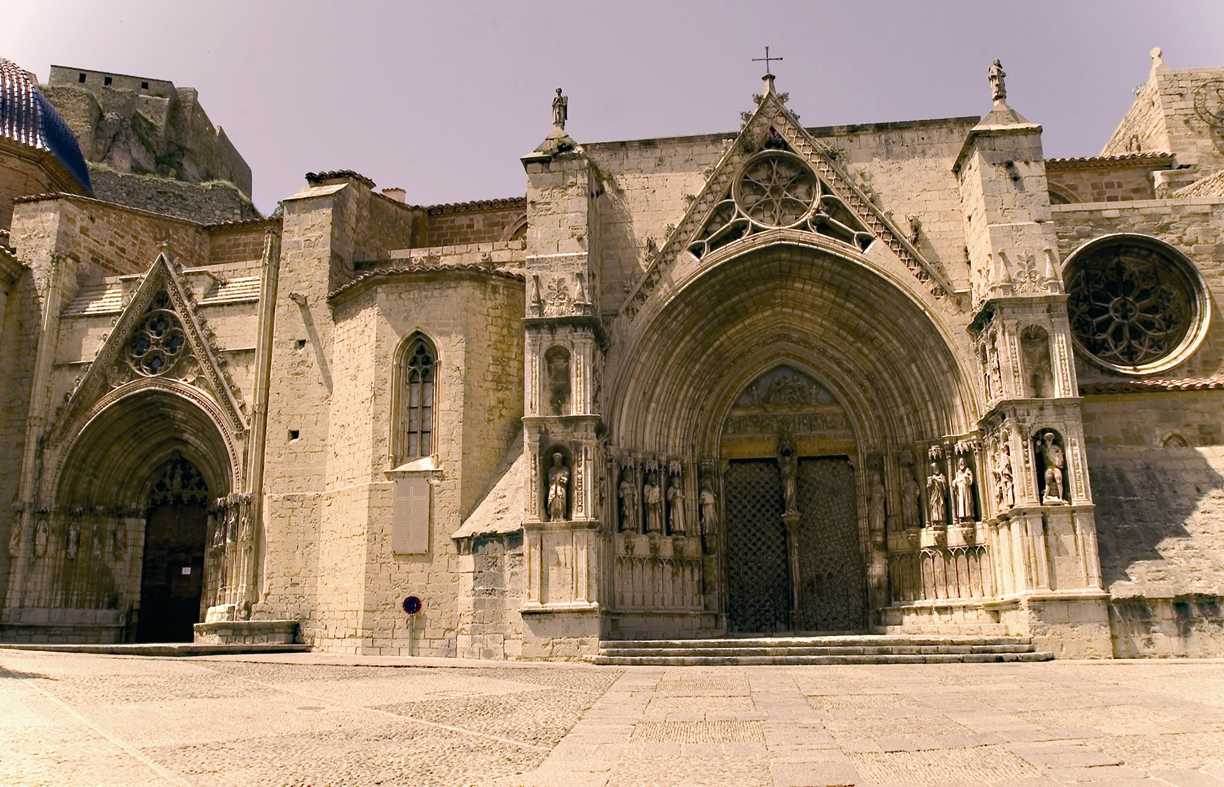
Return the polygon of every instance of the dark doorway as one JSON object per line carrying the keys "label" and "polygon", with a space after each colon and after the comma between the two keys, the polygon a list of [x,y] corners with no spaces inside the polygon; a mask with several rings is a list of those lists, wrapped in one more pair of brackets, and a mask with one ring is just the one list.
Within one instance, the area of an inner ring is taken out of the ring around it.
{"label": "dark doorway", "polygon": [[730,633],[817,632],[862,631],[866,625],[866,583],[858,529],[854,468],[846,457],[803,458],[798,462],[797,499],[800,516],[797,532],[798,562],[798,606],[793,606],[787,528],[782,516],[784,507],[780,467],[775,459],[730,461],[726,477],[726,524],[728,599],[728,626]]}
{"label": "dark doorway", "polygon": [[783,509],[782,484],[779,466],[774,459],[731,461],[726,474],[726,510],[728,601],[728,628],[735,633],[766,633],[790,630],[790,590],[786,526],[782,519]]}
{"label": "dark doorway", "polygon": [[798,532],[799,564],[799,605],[793,616],[794,629],[802,631],[836,632],[859,631],[866,629],[866,582],[859,534],[854,470],[847,457],[802,458],[799,463],[797,497],[801,517]]}
{"label": "dark doorway", "polygon": [[137,621],[137,640],[143,642],[177,642],[193,640],[193,624],[200,621],[206,541],[208,489],[195,467],[182,457],[175,457],[162,466],[152,487],[147,512],[142,569],[140,604]]}

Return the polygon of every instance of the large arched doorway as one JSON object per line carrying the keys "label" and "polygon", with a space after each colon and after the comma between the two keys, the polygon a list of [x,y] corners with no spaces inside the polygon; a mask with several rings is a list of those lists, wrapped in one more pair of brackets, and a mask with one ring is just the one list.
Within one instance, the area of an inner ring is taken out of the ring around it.
{"label": "large arched doorway", "polygon": [[[689,497],[709,498],[713,532],[702,532],[702,627],[717,612],[719,628],[729,632],[824,631],[861,630],[879,622],[877,612],[889,603],[887,537],[921,526],[902,499],[913,494],[931,442],[972,430],[980,404],[953,347],[955,340],[932,304],[859,254],[784,241],[735,253],[732,246],[676,289],[614,360],[610,415],[612,442],[621,457],[619,479],[658,458],[681,466],[691,480]],[[636,571],[645,545],[617,536],[616,550],[629,552]],[[654,612],[628,609],[621,616],[647,621]]]}
{"label": "large arched doorway", "polygon": [[216,567],[223,554],[209,532],[210,506],[233,491],[235,454],[217,421],[198,400],[198,392],[173,382],[156,384],[138,383],[127,389],[118,389],[92,413],[68,448],[55,481],[55,509],[52,536],[63,541],[54,565],[48,564],[41,593],[68,617],[80,617],[80,610],[95,609],[113,614],[127,641],[191,641],[194,623],[201,621],[217,583]]}

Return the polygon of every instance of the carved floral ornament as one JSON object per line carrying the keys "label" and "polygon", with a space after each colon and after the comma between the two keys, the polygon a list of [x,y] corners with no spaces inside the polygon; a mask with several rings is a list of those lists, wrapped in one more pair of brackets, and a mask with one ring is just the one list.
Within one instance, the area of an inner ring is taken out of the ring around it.
{"label": "carved floral ornament", "polygon": [[1068,295],[1068,312],[1077,347],[1098,365],[1116,372],[1140,374],[1164,370],[1184,360],[1197,347],[1206,330],[1209,307],[1205,286],[1192,264],[1170,246],[1140,238],[1120,237],[1087,247],[1073,254],[1064,271]]}
{"label": "carved floral ornament", "polygon": [[864,251],[875,238],[847,206],[800,157],[786,150],[767,149],[747,159],[724,199],[717,203],[702,227],[687,247],[698,259],[721,247],[759,231],[773,229],[796,229],[821,234]]}

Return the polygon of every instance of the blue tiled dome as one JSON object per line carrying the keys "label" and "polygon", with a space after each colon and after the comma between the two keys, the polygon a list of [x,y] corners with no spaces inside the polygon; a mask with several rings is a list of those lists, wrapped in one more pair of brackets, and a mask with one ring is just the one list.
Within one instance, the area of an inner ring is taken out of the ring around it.
{"label": "blue tiled dome", "polygon": [[41,91],[33,77],[10,60],[0,58],[0,137],[37,149],[49,152],[73,177],[87,194],[92,192],[88,168],[77,141],[69,127]]}

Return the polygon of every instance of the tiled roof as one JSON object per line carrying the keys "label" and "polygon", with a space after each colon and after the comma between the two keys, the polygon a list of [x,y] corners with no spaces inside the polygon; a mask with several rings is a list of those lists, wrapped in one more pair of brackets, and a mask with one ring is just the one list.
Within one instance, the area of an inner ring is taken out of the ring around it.
{"label": "tiled roof", "polygon": [[1224,170],[1221,170],[1198,180],[1176,191],[1175,196],[1180,198],[1189,197],[1203,197],[1224,196]]}
{"label": "tiled roof", "polygon": [[441,214],[474,211],[507,208],[526,208],[526,196],[516,197],[499,198],[453,203],[445,203],[425,206],[421,206],[431,214]]}
{"label": "tiled roof", "polygon": [[329,293],[327,298],[331,300],[350,290],[375,279],[402,275],[447,272],[475,273],[520,281],[526,281],[522,273],[475,263],[449,263],[432,261],[430,262],[400,264],[370,271],[358,275],[350,281]]}
{"label": "tiled roof", "polygon": [[0,137],[51,154],[77,182],[87,194],[92,191],[88,168],[75,136],[59,114],[43,94],[33,76],[9,60],[0,57]]}
{"label": "tiled roof", "polygon": [[1052,165],[1056,167],[1073,168],[1107,167],[1122,164],[1145,164],[1155,166],[1165,166],[1175,163],[1175,156],[1168,152],[1150,151],[1148,152],[1136,152],[1102,156],[1089,156],[1054,158],[1048,158],[1044,161],[1048,166]]}
{"label": "tiled roof", "polygon": [[344,169],[330,171],[310,172],[306,173],[305,178],[310,185],[318,185],[325,181],[343,178],[352,178],[364,184],[369,188],[373,189],[376,185],[373,180],[353,170]]}
{"label": "tiled roof", "polygon": [[1080,384],[1080,390],[1083,395],[1097,394],[1128,393],[1162,391],[1191,391],[1224,389],[1224,374],[1208,377],[1171,379],[1173,378],[1154,378],[1088,383]]}

